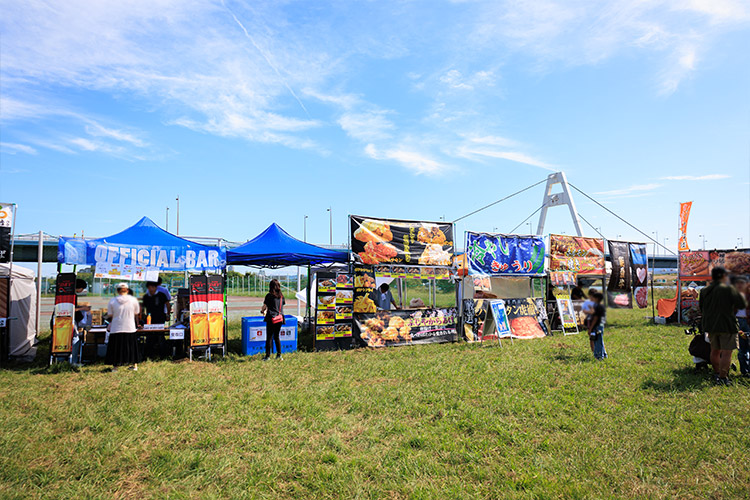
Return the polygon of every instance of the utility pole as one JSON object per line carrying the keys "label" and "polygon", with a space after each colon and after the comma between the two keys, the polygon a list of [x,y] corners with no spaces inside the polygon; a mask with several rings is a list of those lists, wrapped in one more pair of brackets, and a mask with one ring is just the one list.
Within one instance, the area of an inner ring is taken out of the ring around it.
{"label": "utility pole", "polygon": [[333,246],[332,245],[332,207],[330,207],[326,210],[329,212],[329,245]]}
{"label": "utility pole", "polygon": [[176,231],[176,235],[179,235],[180,212],[180,203],[179,205],[180,200],[179,195],[176,197],[177,207],[177,216]]}
{"label": "utility pole", "polygon": [[[658,245],[659,240],[658,231],[655,231],[650,234],[655,235],[656,244]],[[657,256],[659,255],[658,250],[655,246],[655,253]]]}
{"label": "utility pole", "polygon": [[168,223],[169,225],[169,208],[167,205],[166,210],[166,222],[165,226],[167,233],[169,229]]}

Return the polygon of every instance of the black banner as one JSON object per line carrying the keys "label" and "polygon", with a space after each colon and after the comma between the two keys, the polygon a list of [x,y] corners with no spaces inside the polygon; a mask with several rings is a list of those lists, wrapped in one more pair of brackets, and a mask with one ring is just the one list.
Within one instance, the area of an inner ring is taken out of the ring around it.
{"label": "black banner", "polygon": [[354,266],[353,285],[353,313],[374,313],[376,310],[376,305],[372,298],[373,293],[375,290],[375,274],[373,266],[359,265]]}
{"label": "black banner", "polygon": [[468,342],[478,342],[482,341],[485,334],[484,330],[490,307],[490,300],[480,299],[463,299],[463,318],[464,340]]}
{"label": "black banner", "polygon": [[609,248],[612,267],[612,271],[610,277],[607,287],[608,301],[608,306],[614,308],[632,308],[632,299],[631,282],[632,274],[630,254],[630,247],[627,242],[609,241]]}
{"label": "black banner", "polygon": [[447,223],[436,223],[389,220],[350,216],[351,244],[356,262],[372,265],[386,263],[401,264],[411,266],[451,266],[454,252],[453,224]]}
{"label": "black banner", "polygon": [[435,309],[380,311],[373,314],[354,314],[354,318],[359,331],[360,340],[370,347],[376,347],[446,342],[456,341],[457,331],[458,313],[456,308],[441,308]]}

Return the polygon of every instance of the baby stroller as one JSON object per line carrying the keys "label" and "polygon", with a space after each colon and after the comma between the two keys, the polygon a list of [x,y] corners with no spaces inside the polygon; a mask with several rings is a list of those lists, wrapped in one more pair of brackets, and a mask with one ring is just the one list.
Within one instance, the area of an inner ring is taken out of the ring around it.
{"label": "baby stroller", "polygon": [[693,356],[696,371],[702,371],[708,368],[710,364],[711,346],[710,341],[707,334],[701,331],[700,327],[701,321],[701,317],[695,317],[689,324],[689,328],[685,330],[685,334],[693,336],[688,348],[688,352]]}

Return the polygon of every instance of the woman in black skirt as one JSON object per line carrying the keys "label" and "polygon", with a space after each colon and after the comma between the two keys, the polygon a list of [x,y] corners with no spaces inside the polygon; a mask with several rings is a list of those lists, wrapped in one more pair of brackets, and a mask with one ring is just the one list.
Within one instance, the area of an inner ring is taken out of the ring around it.
{"label": "woman in black skirt", "polygon": [[138,300],[129,293],[129,287],[127,283],[119,283],[116,288],[117,296],[110,300],[108,305],[109,331],[109,338],[107,346],[106,363],[113,365],[113,372],[121,365],[130,365],[131,370],[137,371],[137,364],[140,360],[136,329],[136,319],[140,313],[140,306]]}
{"label": "woman in black skirt", "polygon": [[283,311],[285,300],[281,291],[280,283],[274,278],[269,285],[269,292],[265,297],[263,305],[261,309],[261,314],[265,316],[264,320],[267,326],[266,345],[266,354],[263,360],[266,361],[270,359],[271,353],[272,343],[275,343],[277,359],[282,360],[280,340],[280,332],[281,328],[285,322]]}

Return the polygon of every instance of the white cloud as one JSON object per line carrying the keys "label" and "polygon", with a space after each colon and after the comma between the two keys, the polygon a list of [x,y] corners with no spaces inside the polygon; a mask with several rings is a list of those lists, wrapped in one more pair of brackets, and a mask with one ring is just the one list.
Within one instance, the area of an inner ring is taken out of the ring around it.
{"label": "white cloud", "polygon": [[612,197],[638,197],[643,196],[654,190],[659,188],[663,185],[655,183],[651,183],[647,184],[642,184],[634,185],[624,188],[607,191],[598,192],[595,194]]}
{"label": "white cloud", "polygon": [[385,117],[386,113],[379,110],[379,112],[349,113],[342,115],[338,122],[341,127],[350,137],[364,141],[382,140],[391,137],[390,131],[394,129],[394,124]]}
{"label": "white cloud", "polygon": [[416,174],[439,175],[451,170],[451,167],[435,160],[426,154],[405,148],[397,147],[398,148],[380,150],[373,144],[368,144],[365,148],[365,152],[369,157],[379,160],[392,160],[399,163]]}
{"label": "white cloud", "polygon": [[148,145],[145,142],[134,134],[129,132],[105,127],[95,122],[93,122],[85,128],[86,132],[93,136],[110,138],[118,141],[125,142],[137,147],[144,147]]}
{"label": "white cloud", "polygon": [[22,144],[2,142],[0,144],[0,151],[10,154],[23,153],[32,155],[36,155],[38,153],[37,150],[30,146]]}
{"label": "white cloud", "polygon": [[731,176],[724,174],[708,174],[699,176],[689,175],[669,176],[661,177],[662,180],[685,181],[702,181],[727,179]]}

